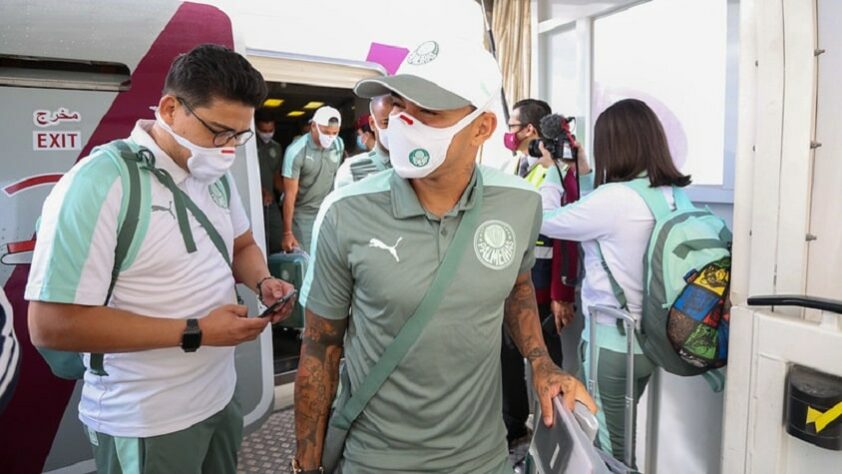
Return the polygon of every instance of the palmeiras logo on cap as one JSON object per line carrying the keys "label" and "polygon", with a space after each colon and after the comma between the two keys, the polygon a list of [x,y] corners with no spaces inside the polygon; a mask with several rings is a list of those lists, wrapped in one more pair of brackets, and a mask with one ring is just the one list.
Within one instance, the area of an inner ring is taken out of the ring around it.
{"label": "palmeiras logo on cap", "polygon": [[208,190],[212,200],[216,205],[224,209],[228,209],[228,201],[225,190],[221,180],[213,183],[208,186]]}
{"label": "palmeiras logo on cap", "polygon": [[426,166],[430,160],[430,155],[425,149],[419,148],[411,151],[409,155],[409,160],[412,165],[419,168]]}
{"label": "palmeiras logo on cap", "polygon": [[427,41],[418,46],[408,57],[406,62],[409,64],[418,66],[426,64],[434,60],[439,55],[439,46],[437,42],[433,41]]}
{"label": "palmeiras logo on cap", "polygon": [[507,268],[514,261],[516,245],[515,233],[512,227],[508,224],[499,220],[490,220],[483,223],[477,228],[474,238],[474,248],[477,256],[481,263],[487,267],[494,270],[501,270]]}

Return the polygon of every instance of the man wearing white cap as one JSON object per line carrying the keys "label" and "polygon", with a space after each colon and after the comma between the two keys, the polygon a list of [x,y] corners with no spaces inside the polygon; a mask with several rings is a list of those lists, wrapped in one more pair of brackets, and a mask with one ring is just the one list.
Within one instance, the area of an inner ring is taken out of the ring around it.
{"label": "man wearing white cap", "polygon": [[[386,133],[393,168],[335,191],[325,202],[316,221],[311,262],[301,292],[307,318],[295,391],[297,451],[293,463],[294,472],[317,472],[340,451],[342,472],[406,472],[511,473],[501,409],[500,327],[504,322],[533,369],[535,389],[547,424],[552,424],[551,398],[560,392],[571,409],[576,399],[595,409],[582,383],[553,364],[544,345],[530,275],[541,217],[541,196],[523,180],[476,164],[477,151],[496,129],[497,119],[488,109],[500,90],[501,76],[495,60],[479,43],[435,40],[422,43],[407,56],[395,76],[363,80],[354,88],[358,96],[369,97],[392,93],[395,103]],[[329,413],[339,381],[339,359],[344,352],[345,365],[340,398],[329,423]],[[348,429],[344,445],[336,434]]]}
{"label": "man wearing white cap", "polygon": [[284,180],[283,227],[282,249],[288,252],[297,247],[309,253],[313,223],[320,206],[325,198],[331,190],[344,150],[344,143],[338,135],[341,124],[341,116],[336,108],[325,106],[316,111],[310,123],[310,132],[296,139],[285,151],[282,173]]}

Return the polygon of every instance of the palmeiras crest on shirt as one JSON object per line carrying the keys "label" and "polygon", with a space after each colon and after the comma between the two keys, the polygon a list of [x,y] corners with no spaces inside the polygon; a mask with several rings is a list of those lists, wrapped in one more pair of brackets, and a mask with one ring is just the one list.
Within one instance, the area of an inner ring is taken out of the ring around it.
{"label": "palmeiras crest on shirt", "polygon": [[430,155],[425,149],[419,148],[412,150],[409,154],[409,160],[412,165],[419,168],[426,166],[430,160]]}
{"label": "palmeiras crest on shirt", "polygon": [[412,53],[410,53],[407,59],[407,63],[413,65],[417,66],[426,64],[434,60],[439,55],[439,46],[437,42],[433,41],[427,41],[418,46]]}
{"label": "palmeiras crest on shirt", "polygon": [[208,186],[209,195],[214,203],[218,206],[226,210],[229,206],[225,191],[224,186],[220,180],[213,183]]}
{"label": "palmeiras crest on shirt", "polygon": [[511,265],[515,257],[516,241],[515,233],[512,227],[507,223],[497,220],[489,220],[481,224],[477,229],[474,236],[474,247],[477,257],[482,264],[491,269],[496,270],[501,270],[506,268]]}

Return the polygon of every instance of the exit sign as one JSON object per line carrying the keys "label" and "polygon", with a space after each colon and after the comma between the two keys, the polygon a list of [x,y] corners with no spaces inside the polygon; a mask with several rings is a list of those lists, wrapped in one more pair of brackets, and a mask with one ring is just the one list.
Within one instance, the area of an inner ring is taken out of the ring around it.
{"label": "exit sign", "polygon": [[81,150],[81,132],[77,131],[33,131],[33,149],[36,151],[50,151],[77,150]]}

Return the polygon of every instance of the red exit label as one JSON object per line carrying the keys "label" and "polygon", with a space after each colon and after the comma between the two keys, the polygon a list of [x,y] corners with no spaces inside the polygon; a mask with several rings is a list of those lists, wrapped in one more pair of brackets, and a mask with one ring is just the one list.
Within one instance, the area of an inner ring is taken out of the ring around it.
{"label": "red exit label", "polygon": [[81,133],[78,131],[33,131],[33,149],[37,151],[49,151],[72,150],[77,150],[81,149]]}

